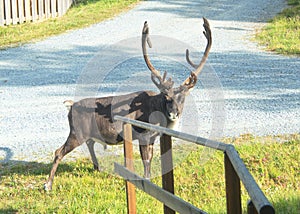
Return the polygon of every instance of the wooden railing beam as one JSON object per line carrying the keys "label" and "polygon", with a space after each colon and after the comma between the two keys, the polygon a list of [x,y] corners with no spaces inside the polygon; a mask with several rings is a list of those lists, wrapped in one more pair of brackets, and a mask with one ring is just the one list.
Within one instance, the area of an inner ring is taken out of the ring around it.
{"label": "wooden railing beam", "polygon": [[191,204],[187,202],[175,195],[169,192],[154,184],[148,180],[137,175],[118,163],[114,163],[114,169],[115,173],[121,176],[126,180],[132,183],[138,188],[156,199],[169,207],[179,213],[190,214],[205,214],[207,213],[203,211]]}
{"label": "wooden railing beam", "polygon": [[274,214],[275,210],[266,197],[248,170],[235,149],[233,145],[228,145],[226,150],[226,154],[233,167],[239,178],[242,182],[246,189],[258,213],[263,214]]}
{"label": "wooden railing beam", "polygon": [[159,126],[131,119],[123,117],[116,115],[113,119],[118,120],[128,123],[132,124],[132,125],[152,131],[158,132],[162,134],[168,135],[173,137],[194,143],[198,145],[199,145],[211,148],[225,152],[228,145],[224,143],[207,139],[197,136],[192,135],[190,134],[184,133],[174,130]]}
{"label": "wooden railing beam", "polygon": [[[123,117],[119,116],[115,116],[114,119],[129,123],[135,126],[157,132],[166,135],[181,139],[187,141],[192,142],[196,144],[215,149],[222,151],[226,153],[225,158],[225,166],[226,170],[229,169],[226,176],[228,191],[230,191],[229,188],[233,186],[234,190],[232,191],[239,195],[236,199],[231,199],[234,201],[229,201],[227,207],[237,207],[238,210],[237,213],[241,213],[240,205],[240,186],[234,185],[231,183],[238,183],[241,181],[244,185],[252,201],[256,211],[260,214],[274,214],[275,210],[266,197],[246,167],[244,163],[239,156],[233,145],[223,143],[199,137],[162,127]],[[233,177],[234,181],[228,181]],[[233,193],[228,193],[229,195],[233,195]]]}

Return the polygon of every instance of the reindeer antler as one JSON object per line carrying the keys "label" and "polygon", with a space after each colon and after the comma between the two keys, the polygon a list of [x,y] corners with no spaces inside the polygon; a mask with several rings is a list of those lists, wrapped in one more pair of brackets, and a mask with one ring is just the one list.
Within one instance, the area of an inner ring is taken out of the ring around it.
{"label": "reindeer antler", "polygon": [[151,49],[152,47],[152,45],[149,36],[149,29],[147,21],[144,24],[143,30],[142,33],[142,47],[144,59],[148,67],[151,72],[151,78],[153,82],[158,88],[162,93],[168,93],[169,90],[173,87],[174,83],[172,80],[172,78],[170,78],[167,80],[166,81],[167,72],[164,72],[163,78],[162,76],[161,78],[160,72],[154,68],[154,67],[151,62],[147,53],[146,45],[146,41]]}
{"label": "reindeer antler", "polygon": [[186,53],[186,59],[189,64],[194,68],[195,68],[195,71],[192,72],[190,77],[189,77],[184,81],[182,85],[184,85],[188,87],[188,88],[192,88],[195,84],[189,85],[194,82],[195,82],[195,80],[191,81],[191,79],[195,79],[195,77],[197,82],[197,77],[202,70],[207,59],[212,45],[212,38],[211,31],[209,23],[207,19],[203,17],[204,24],[203,25],[205,31],[203,31],[203,33],[205,36],[207,40],[207,45],[204,53],[200,63],[197,65],[192,62],[189,57],[189,51],[187,48]]}

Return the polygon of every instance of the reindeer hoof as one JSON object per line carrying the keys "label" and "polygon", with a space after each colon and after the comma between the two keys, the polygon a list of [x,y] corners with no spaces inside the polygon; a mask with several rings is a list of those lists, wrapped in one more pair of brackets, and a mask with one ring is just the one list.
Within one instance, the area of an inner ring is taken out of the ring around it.
{"label": "reindeer hoof", "polygon": [[100,166],[94,164],[93,167],[94,165],[94,170],[97,171],[101,172],[102,170]]}
{"label": "reindeer hoof", "polygon": [[144,179],[145,179],[149,181],[151,180],[151,176],[149,175],[144,175]]}

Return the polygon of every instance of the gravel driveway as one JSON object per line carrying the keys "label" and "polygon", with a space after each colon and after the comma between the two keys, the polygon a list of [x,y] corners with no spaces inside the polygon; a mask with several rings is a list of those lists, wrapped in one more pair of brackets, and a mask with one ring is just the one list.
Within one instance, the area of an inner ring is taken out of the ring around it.
{"label": "gravel driveway", "polygon": [[[78,82],[90,67],[90,63],[99,59],[103,63],[115,60],[109,45],[123,44],[122,40],[139,37],[144,21],[148,20],[152,34],[168,37],[173,41],[181,41],[199,52],[192,52],[191,58],[195,61],[199,59],[205,45],[202,33],[202,15],[210,20],[213,36],[213,46],[206,68],[200,76],[200,82],[197,87],[191,94],[190,104],[186,105],[185,123],[194,128],[196,124],[189,124],[189,118],[194,117],[193,109],[198,112],[197,122],[198,130],[189,128],[184,130],[193,134],[207,137],[236,136],[246,133],[257,135],[271,135],[300,132],[300,60],[296,57],[287,57],[265,52],[251,40],[253,33],[269,19],[285,7],[285,0],[230,0],[225,1],[207,0],[164,0],[160,1],[150,0],[139,4],[133,9],[112,19],[84,29],[73,31],[38,42],[0,51],[0,161],[51,161],[53,151],[64,143],[68,134],[67,111],[62,102],[67,99],[76,99],[79,91],[84,87],[78,86]],[[116,71],[112,72],[100,81],[96,95],[103,95],[108,93],[134,91],[145,85],[135,86],[129,80],[138,80],[154,90],[141,55],[137,57],[132,57],[116,67]],[[170,75],[175,76],[180,71],[173,60],[155,58],[154,64],[159,67],[168,69]],[[211,74],[215,76],[216,86],[221,95],[216,97],[222,100],[212,99],[205,95],[214,94],[214,86],[206,86],[206,82],[210,80]],[[218,126],[218,135],[212,135],[215,126]],[[158,49],[153,56],[160,55]],[[184,48],[181,55],[184,61]],[[86,96],[95,96],[93,92]],[[153,42],[154,46],[162,45]],[[217,116],[216,121],[211,115]],[[140,72],[146,74],[139,76]],[[179,74],[178,79],[183,80]],[[122,50],[126,56],[126,50]],[[116,91],[111,89],[117,87]]]}

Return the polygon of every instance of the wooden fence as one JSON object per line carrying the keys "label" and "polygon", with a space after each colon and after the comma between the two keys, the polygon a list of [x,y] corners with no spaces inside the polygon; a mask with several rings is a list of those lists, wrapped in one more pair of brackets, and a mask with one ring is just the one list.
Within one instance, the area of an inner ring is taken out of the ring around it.
{"label": "wooden fence", "polygon": [[0,0],[0,26],[23,23],[26,22],[34,22],[44,20],[49,18],[53,18],[63,16],[67,11],[72,4],[72,0]]}
{"label": "wooden fence", "polygon": [[[243,183],[250,197],[247,209],[247,214],[274,214],[275,210],[259,187],[239,156],[233,145],[223,143],[195,136],[139,121],[133,120],[124,117],[116,116],[113,118],[124,122],[123,132],[124,134],[124,146],[125,166],[115,163],[115,172],[124,178],[126,182],[127,207],[128,213],[132,214],[136,213],[136,203],[135,186],[160,201],[164,204],[164,214],[174,214],[175,212],[184,213],[198,213],[203,214],[206,212],[186,202],[174,194],[174,183],[172,155],[172,142],[171,137],[177,138],[217,150],[224,152],[225,182],[227,209],[227,214],[242,214],[241,193],[240,180]],[[150,182],[150,181],[140,177],[134,173],[133,159],[132,134],[132,125],[145,129],[157,132],[162,134],[160,146],[163,159],[161,160],[162,176],[162,184],[163,188],[161,188]],[[171,169],[166,173],[165,169]]]}

